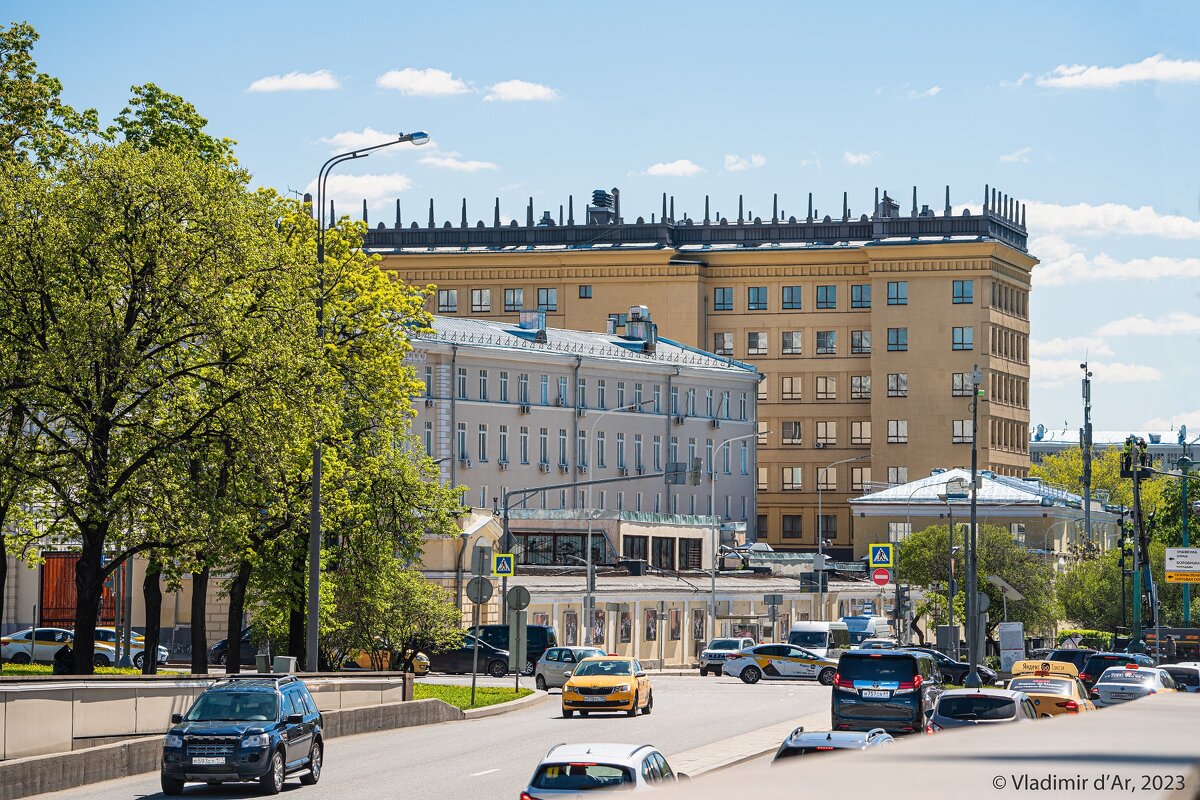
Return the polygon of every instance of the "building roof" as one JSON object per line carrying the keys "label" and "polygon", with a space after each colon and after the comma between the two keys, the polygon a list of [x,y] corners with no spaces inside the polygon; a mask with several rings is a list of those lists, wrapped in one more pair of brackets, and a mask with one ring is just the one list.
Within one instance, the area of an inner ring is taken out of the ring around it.
{"label": "building roof", "polygon": [[[984,505],[1068,506],[1081,509],[1082,498],[1063,489],[1050,486],[1035,478],[1025,479],[997,475],[989,471],[981,471],[980,475],[981,485],[977,494],[977,504]],[[946,484],[961,480],[965,486],[970,486],[971,474],[969,470],[957,468],[934,473],[930,476],[855,498],[850,501],[852,506],[877,506],[944,505],[939,495],[946,493]]]}
{"label": "building roof", "polygon": [[617,362],[634,362],[644,364],[685,365],[696,368],[717,370],[736,375],[757,375],[757,369],[752,365],[728,359],[661,337],[651,352],[647,352],[644,340],[616,334],[546,327],[546,342],[536,341],[536,330],[523,328],[511,322],[434,315],[432,333],[413,333],[410,337],[416,347],[422,341],[450,343],[458,346],[507,351],[539,352]]}
{"label": "building roof", "polygon": [[[689,573],[682,576],[652,574],[641,576],[599,573],[596,577],[596,593],[602,595],[643,594],[649,598],[677,594],[694,594],[707,595],[711,590],[711,580],[708,574]],[[816,592],[803,586],[799,579],[760,574],[751,575],[720,573],[717,577],[717,591],[722,594],[743,593],[754,595],[770,593],[810,594]],[[510,579],[510,584],[526,586],[534,596],[552,594],[578,594],[584,590],[585,579],[582,569],[576,574],[549,575],[522,573],[518,567],[518,577]],[[830,581],[829,591],[875,590],[879,588],[869,582]]]}
{"label": "building roof", "polygon": [[[1186,427],[1177,430],[1157,431],[1102,431],[1092,430],[1093,446],[1122,446],[1129,435],[1133,435],[1145,440],[1149,446],[1159,445],[1178,446],[1194,437],[1188,437]],[[1080,440],[1080,431],[1076,428],[1050,429],[1040,424],[1030,431],[1030,441],[1032,445],[1072,447],[1078,447]]]}

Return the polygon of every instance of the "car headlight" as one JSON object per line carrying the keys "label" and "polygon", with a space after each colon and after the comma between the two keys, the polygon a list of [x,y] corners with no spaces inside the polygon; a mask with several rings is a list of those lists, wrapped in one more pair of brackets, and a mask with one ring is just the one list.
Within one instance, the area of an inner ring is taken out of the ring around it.
{"label": "car headlight", "polygon": [[165,739],[164,746],[170,748],[182,748],[183,744],[183,739],[181,735],[172,734],[168,734]]}
{"label": "car headlight", "polygon": [[621,693],[630,691],[630,684],[620,684],[613,687],[613,692]]}
{"label": "car headlight", "polygon": [[240,746],[244,749],[260,748],[258,749],[266,748],[269,744],[269,736],[265,733],[260,733],[256,734],[251,734],[244,736]]}

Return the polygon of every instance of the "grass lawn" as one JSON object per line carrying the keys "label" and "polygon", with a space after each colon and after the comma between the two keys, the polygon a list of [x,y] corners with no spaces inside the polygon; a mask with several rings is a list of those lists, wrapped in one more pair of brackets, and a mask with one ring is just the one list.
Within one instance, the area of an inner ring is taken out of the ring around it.
{"label": "grass lawn", "polygon": [[488,706],[509,701],[532,694],[532,690],[523,688],[516,694],[513,689],[492,687],[476,687],[475,705],[471,706],[471,686],[462,686],[424,683],[417,681],[414,685],[414,700],[436,698],[463,710]]}
{"label": "grass lawn", "polygon": [[[51,665],[32,664],[17,665],[5,662],[0,668],[0,676],[50,675],[53,671]],[[132,668],[95,667],[94,672],[101,675],[110,674],[125,674],[129,675],[140,674],[140,670]]]}

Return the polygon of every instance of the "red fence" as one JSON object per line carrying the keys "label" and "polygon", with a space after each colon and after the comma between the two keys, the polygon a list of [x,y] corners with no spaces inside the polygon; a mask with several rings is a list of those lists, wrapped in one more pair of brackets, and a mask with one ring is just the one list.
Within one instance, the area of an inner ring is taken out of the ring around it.
{"label": "red fence", "polygon": [[[45,560],[41,573],[41,622],[42,626],[74,629],[77,597],[75,579],[76,565],[80,557],[74,553],[52,553],[45,553]],[[115,624],[116,601],[117,594],[106,585],[103,592],[97,626],[111,626]],[[118,591],[122,588],[123,574],[122,570],[117,572],[116,587]]]}

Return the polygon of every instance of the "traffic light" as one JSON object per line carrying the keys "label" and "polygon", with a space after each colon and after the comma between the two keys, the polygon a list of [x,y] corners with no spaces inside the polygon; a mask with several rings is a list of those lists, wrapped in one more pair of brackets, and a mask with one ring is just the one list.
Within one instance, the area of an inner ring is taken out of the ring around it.
{"label": "traffic light", "polygon": [[698,485],[701,483],[702,467],[702,459],[699,457],[693,457],[689,473],[690,481],[692,485]]}

